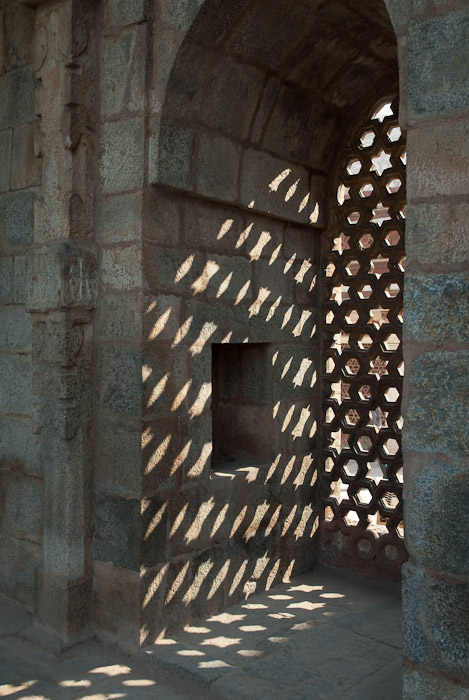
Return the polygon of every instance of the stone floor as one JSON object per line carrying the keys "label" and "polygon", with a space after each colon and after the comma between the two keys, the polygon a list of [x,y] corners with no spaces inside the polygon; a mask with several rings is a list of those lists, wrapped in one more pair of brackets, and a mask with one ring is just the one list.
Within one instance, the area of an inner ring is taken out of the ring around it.
{"label": "stone floor", "polygon": [[240,700],[401,700],[400,633],[400,593],[398,588],[377,584],[345,573],[340,574],[321,568],[241,603],[220,614],[198,623],[169,639],[130,657],[92,640],[55,658],[24,639],[22,635],[29,623],[29,616],[14,604],[5,601],[0,613],[0,696],[13,700],[59,700],[63,699],[102,700],[126,698],[133,700],[179,700],[188,698]]}

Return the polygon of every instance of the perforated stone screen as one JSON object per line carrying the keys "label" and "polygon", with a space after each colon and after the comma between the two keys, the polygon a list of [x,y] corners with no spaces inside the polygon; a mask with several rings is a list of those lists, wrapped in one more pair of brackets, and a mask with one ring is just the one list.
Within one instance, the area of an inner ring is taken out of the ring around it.
{"label": "perforated stone screen", "polygon": [[406,554],[403,537],[402,507],[401,398],[404,367],[402,349],[404,246],[406,145],[398,124],[396,99],[381,100],[354,132],[336,174],[323,282],[325,316],[323,433],[325,440],[322,484],[325,512],[323,539],[326,559],[372,571],[378,575],[396,578]]}

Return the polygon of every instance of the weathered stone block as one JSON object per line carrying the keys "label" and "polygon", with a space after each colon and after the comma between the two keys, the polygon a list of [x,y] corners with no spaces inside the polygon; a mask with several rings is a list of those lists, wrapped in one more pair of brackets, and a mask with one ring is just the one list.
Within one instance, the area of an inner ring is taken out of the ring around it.
{"label": "weathered stone block", "polygon": [[398,35],[405,30],[410,19],[411,9],[411,0],[385,0],[386,7],[388,11],[396,34]]}
{"label": "weathered stone block", "polygon": [[[165,111],[178,119],[200,122],[233,138],[238,142],[248,137],[249,128],[256,108],[259,93],[262,89],[265,78],[263,72],[252,66],[219,52],[214,51],[205,46],[186,41],[182,45],[172,66],[165,103]],[[193,65],[198,65],[198,71],[194,74]]]}
{"label": "weathered stone block", "polygon": [[188,246],[196,249],[207,250],[222,254],[230,255],[236,252],[241,252],[244,239],[247,235],[246,241],[250,242],[249,231],[242,237],[242,232],[246,230],[246,222],[240,210],[204,201],[199,201],[192,197],[184,200],[183,206],[184,218],[184,234]]}
{"label": "weathered stone block", "polygon": [[144,236],[146,240],[150,240],[163,245],[174,246],[178,244],[180,240],[182,231],[181,220],[181,210],[180,198],[176,198],[159,188],[150,188],[145,205],[144,214]]}
{"label": "weathered stone block", "polygon": [[11,165],[10,185],[11,189],[21,189],[34,186],[39,185],[41,181],[41,177],[42,159],[35,156],[34,147],[35,129],[37,125],[33,122],[16,127],[13,134],[13,149]]}
{"label": "weathered stone block", "polygon": [[0,590],[9,596],[28,605],[33,605],[35,601],[36,583],[36,572],[42,558],[42,546],[23,539],[0,534]]}
{"label": "weathered stone block", "polygon": [[0,171],[0,192],[5,192],[9,190],[12,146],[12,131],[9,129],[0,132],[0,162],[2,165]]}
{"label": "weathered stone block", "polygon": [[133,118],[104,124],[101,133],[101,146],[102,152],[100,166],[100,175],[102,188],[105,193],[112,193],[141,187],[143,183],[143,163],[144,129],[142,118]]}
{"label": "weathered stone block", "polygon": [[407,167],[407,193],[409,201],[419,198],[441,197],[447,195],[463,195],[467,193],[469,185],[469,172],[467,168],[467,160],[469,156],[469,123],[465,121],[455,121],[449,130],[447,124],[417,128],[409,130],[407,140],[409,155],[409,163]]}
{"label": "weathered stone block", "polygon": [[467,243],[469,235],[469,204],[463,203],[455,203],[439,202],[437,203],[413,203],[408,209],[405,234],[406,240],[406,253],[410,261],[414,261],[424,264],[433,264],[436,260],[445,264],[469,262],[469,247]]}
{"label": "weathered stone block", "polygon": [[159,294],[157,295],[149,295],[145,297],[143,316],[143,340],[146,342],[161,342],[169,341],[171,344],[175,340],[181,325],[181,306],[182,302],[181,297]]}
{"label": "weathered stone block", "polygon": [[463,684],[458,680],[454,680],[449,677],[438,672],[437,670],[424,667],[414,668],[405,666],[403,673],[403,700],[442,700],[444,697],[452,700],[466,700],[469,696],[469,688],[467,684]]}
{"label": "weathered stone block", "polygon": [[415,487],[409,491],[406,501],[406,545],[410,555],[420,562],[426,568],[450,572],[454,575],[469,579],[469,543],[464,527],[454,525],[459,522],[465,522],[469,503],[469,471],[467,467],[439,462],[431,462],[414,477]]}
{"label": "weathered stone block", "polygon": [[188,187],[190,182],[190,164],[194,141],[194,135],[191,129],[173,122],[157,118],[152,121],[152,130],[149,147],[149,184],[156,184],[160,183],[170,185],[177,188],[184,189]]}
{"label": "weathered stone block", "polygon": [[0,465],[4,467],[21,469],[21,471],[33,475],[41,475],[42,469],[39,457],[39,436],[33,433],[32,419],[7,416],[0,417]]}
{"label": "weathered stone block", "polygon": [[28,272],[27,258],[26,254],[21,256],[15,256],[13,266],[13,301],[17,304],[24,304],[26,301],[28,281],[29,283]]}
{"label": "weathered stone block", "polygon": [[69,245],[68,243],[60,243],[55,246],[49,246],[32,249],[28,254],[27,265],[30,271],[26,303],[27,311],[42,311],[76,307],[88,309],[92,308],[96,305],[97,285],[97,263],[95,251],[82,247]]}
{"label": "weathered stone block", "polygon": [[137,111],[143,109],[144,99],[144,67],[143,32],[138,29],[124,33],[118,37],[104,38],[101,45],[101,109],[103,114],[107,116],[116,114],[124,110]]}
{"label": "weathered stone block", "polygon": [[26,66],[7,73],[0,77],[0,90],[3,96],[0,105],[0,129],[33,121],[35,118],[35,96],[36,80],[35,73],[32,67]]}
{"label": "weathered stone block", "polygon": [[412,661],[438,667],[456,675],[467,675],[469,668],[469,587],[467,583],[441,578],[417,568],[409,562],[403,566],[403,647],[404,655]]}
{"label": "weathered stone block", "polygon": [[449,14],[413,22],[410,27],[408,38],[408,112],[411,119],[439,117],[457,113],[469,109],[469,83],[467,73],[467,58],[461,50],[467,40],[467,34],[469,30],[469,12],[467,7]]}
{"label": "weathered stone block", "polygon": [[138,497],[140,490],[141,427],[125,420],[115,420],[107,418],[99,418],[97,432],[99,436],[96,447],[96,457],[94,477],[94,484],[97,492],[104,492],[117,491],[123,494]]}
{"label": "weathered stone block", "polygon": [[251,268],[248,260],[240,256],[224,256],[208,253],[206,265],[202,274],[192,285],[192,294],[197,297],[203,297],[216,303],[223,302],[231,305],[242,294],[245,302],[249,301],[253,295],[251,279]]}
{"label": "weathered stone block", "polygon": [[324,179],[320,176],[311,176],[307,170],[301,167],[273,157],[265,152],[251,149],[244,152],[242,162],[241,173],[240,198],[241,204],[255,210],[274,214],[284,219],[304,223],[323,228],[325,220],[324,189]]}
{"label": "weathered stone block", "polygon": [[128,291],[140,287],[142,283],[141,258],[141,249],[139,244],[133,244],[123,247],[104,248],[102,252],[102,281],[105,287],[124,291]]}
{"label": "weathered stone block", "polygon": [[273,386],[275,400],[284,399],[293,399],[312,398],[318,390],[318,366],[319,352],[309,344],[296,344],[273,346],[273,358],[272,362]]}
{"label": "weathered stone block", "polygon": [[0,303],[11,303],[13,300],[14,287],[13,289],[13,257],[0,257]]}
{"label": "weathered stone block", "polygon": [[31,349],[31,316],[25,312],[24,306],[14,306],[7,306],[0,309],[0,348],[9,352],[29,352]]}
{"label": "weathered stone block", "polygon": [[108,197],[100,201],[98,212],[98,237],[101,243],[108,245],[114,243],[126,242],[140,239],[141,233],[142,199],[141,193],[118,196]]}
{"label": "weathered stone block", "polygon": [[98,332],[103,340],[115,340],[134,341],[140,337],[142,324],[141,319],[141,304],[139,296],[135,294],[106,294],[101,300],[99,328]]}
{"label": "weathered stone block", "polygon": [[2,387],[2,391],[0,394],[0,408],[13,413],[24,414],[29,414],[31,410],[31,360],[29,356],[24,355],[0,356],[0,383]]}
{"label": "weathered stone block", "polygon": [[30,191],[22,191],[20,192],[13,192],[2,196],[0,200],[0,240],[3,250],[10,252],[23,250],[31,243],[33,224],[33,211],[34,193]]}
{"label": "weathered stone block", "polygon": [[4,37],[5,67],[7,71],[30,62],[32,57],[32,51],[34,44],[35,14],[34,10],[22,3],[11,2],[5,3],[4,16]]}
{"label": "weathered stone block", "polygon": [[281,156],[304,164],[317,170],[325,170],[328,165],[331,151],[335,145],[336,134],[339,127],[335,116],[332,111],[318,100],[317,96],[313,97],[307,96],[305,92],[289,85],[284,84],[280,90],[264,131],[264,136],[262,140],[262,147]]}
{"label": "weathered stone block", "polygon": [[5,471],[0,473],[0,489],[3,505],[0,522],[0,528],[2,532],[11,536],[27,539],[34,542],[42,542],[44,485],[42,479],[26,476],[18,472],[9,472]]}
{"label": "weathered stone block", "polygon": [[124,26],[142,21],[144,18],[144,0],[107,0],[105,10],[106,18],[108,23],[113,25]]}
{"label": "weathered stone block", "polygon": [[132,570],[139,570],[140,562],[140,501],[136,499],[129,499],[119,496],[113,495],[97,494],[94,500],[94,529],[93,548],[95,558],[101,561],[108,561],[119,567]]}
{"label": "weathered stone block", "polygon": [[160,0],[160,10],[162,20],[167,24],[174,27],[183,32],[187,32],[203,4],[203,0],[182,0],[182,2],[176,4],[170,0]]}
{"label": "weathered stone block", "polygon": [[181,342],[185,345],[189,345],[191,353],[197,355],[203,353],[210,352],[210,343],[228,342],[227,336],[233,329],[229,319],[230,307],[219,303],[215,304],[208,303],[197,299],[191,299],[184,302],[181,318],[181,327],[183,331]]}
{"label": "weathered stone block", "polygon": [[406,448],[410,450],[429,452],[447,452],[460,455],[467,453],[467,436],[469,429],[469,376],[467,370],[469,359],[469,352],[465,351],[428,353],[414,360],[411,369],[411,395],[406,417],[403,436]]}
{"label": "weathered stone block", "polygon": [[142,542],[141,546],[142,554],[142,559],[141,564],[146,567],[150,568],[159,564],[164,564],[168,559],[168,514],[169,507],[168,496],[158,495],[159,496],[145,497],[142,501]]}
{"label": "weathered stone block", "polygon": [[100,358],[98,380],[99,404],[104,412],[122,416],[139,417],[141,408],[142,386],[142,379],[141,356],[139,351],[131,347],[121,346],[104,346],[101,351]]}
{"label": "weathered stone block", "polygon": [[405,331],[407,338],[413,338],[421,341],[442,344],[465,342],[469,341],[469,329],[466,322],[469,311],[469,274],[465,273],[417,275],[410,273],[406,276],[404,295],[405,315]]}
{"label": "weathered stone block", "polygon": [[166,248],[147,244],[143,261],[144,278],[147,288],[152,291],[161,290],[177,294],[192,296],[192,286],[203,273],[205,265],[205,256],[190,249],[172,248]]}
{"label": "weathered stone block", "polygon": [[144,350],[143,357],[144,371],[146,376],[144,384],[144,397],[145,415],[154,415],[169,414],[176,412],[186,412],[191,404],[195,399],[194,392],[196,388],[192,386],[190,369],[191,357],[186,346],[172,347],[168,344],[162,345],[158,344]]}
{"label": "weathered stone block", "polygon": [[196,172],[196,191],[206,196],[231,202],[237,199],[238,176],[241,153],[241,149],[235,142],[225,137],[204,133],[199,138]]}
{"label": "weathered stone block", "polygon": [[141,604],[140,573],[117,567],[108,562],[93,561],[94,587],[93,621],[98,634],[111,635],[114,639],[119,639],[121,644],[128,646],[129,651],[135,651],[140,642],[140,610]]}

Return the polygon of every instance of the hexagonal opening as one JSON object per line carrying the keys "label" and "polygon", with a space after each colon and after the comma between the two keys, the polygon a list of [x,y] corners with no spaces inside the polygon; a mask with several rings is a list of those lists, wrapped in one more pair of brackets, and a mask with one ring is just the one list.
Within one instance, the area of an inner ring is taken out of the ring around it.
{"label": "hexagonal opening", "polygon": [[390,180],[389,180],[386,186],[387,191],[391,194],[398,192],[402,184],[402,182],[400,178],[394,178]]}
{"label": "hexagonal opening", "polygon": [[400,127],[398,126],[393,126],[388,129],[387,133],[387,137],[390,142],[393,143],[397,142],[400,138],[402,133]]}
{"label": "hexagonal opening", "polygon": [[368,249],[372,247],[374,243],[374,239],[372,235],[369,233],[365,233],[360,237],[359,241],[359,245],[362,250],[364,250]]}
{"label": "hexagonal opening", "polygon": [[361,505],[367,505],[371,502],[372,498],[372,495],[368,489],[364,487],[361,487],[357,492],[355,498],[357,503]]}
{"label": "hexagonal opening", "polygon": [[346,265],[345,269],[348,276],[356,276],[360,269],[360,265],[358,261],[356,260],[350,260]]}
{"label": "hexagonal opening", "polygon": [[366,130],[361,134],[360,139],[360,143],[363,149],[364,148],[368,148],[373,145],[376,135],[374,131],[372,130]]}
{"label": "hexagonal opening", "polygon": [[368,283],[360,285],[357,291],[359,298],[364,299],[369,299],[372,295],[373,291],[373,287]]}
{"label": "hexagonal opening", "polygon": [[347,220],[350,225],[355,225],[359,222],[360,218],[360,212],[356,211],[354,211],[347,215]]}
{"label": "hexagonal opening", "polygon": [[393,229],[386,234],[385,239],[386,244],[390,247],[393,247],[397,245],[400,241],[401,237],[399,231],[395,229]]}
{"label": "hexagonal opening", "polygon": [[372,448],[373,443],[372,442],[371,438],[365,435],[359,437],[356,443],[358,451],[363,454],[367,454]]}
{"label": "hexagonal opening", "polygon": [[401,290],[399,284],[395,282],[391,282],[393,283],[388,284],[385,289],[385,293],[388,298],[396,298],[399,294]]}
{"label": "hexagonal opening", "polygon": [[370,197],[373,193],[374,189],[373,185],[369,181],[361,186],[360,191],[359,189],[359,194],[362,198],[366,198]]}
{"label": "hexagonal opening", "polygon": [[371,388],[369,385],[363,385],[358,389],[358,394],[361,400],[366,401],[370,399],[372,395]]}
{"label": "hexagonal opening", "polygon": [[351,478],[355,477],[358,473],[359,469],[358,464],[356,460],[355,460],[350,459],[345,462],[343,466],[343,470],[346,475],[347,476]]}
{"label": "hexagonal opening", "polygon": [[[373,342],[372,337],[368,334],[362,334],[359,338],[357,342],[359,348],[365,350],[370,348]],[[368,297],[364,297],[362,298],[366,298]]]}
{"label": "hexagonal opening", "polygon": [[395,403],[399,398],[400,394],[397,388],[395,387],[388,387],[384,393],[385,400],[389,403]]}
{"label": "hexagonal opening", "polygon": [[386,455],[390,456],[394,456],[398,453],[399,449],[399,444],[395,438],[388,438],[383,444],[383,450]]}
{"label": "hexagonal opening", "polygon": [[350,175],[355,175],[359,173],[361,171],[362,165],[359,159],[355,158],[354,158],[349,161],[349,162],[346,168],[347,173]]}
{"label": "hexagonal opening", "polygon": [[360,363],[358,359],[356,358],[350,358],[346,363],[344,369],[347,375],[351,376],[355,375],[359,372],[360,368]]}
{"label": "hexagonal opening", "polygon": [[384,346],[386,350],[391,351],[396,351],[398,348],[400,344],[400,339],[397,335],[396,333],[390,333],[385,339],[383,343]]}
{"label": "hexagonal opening", "polygon": [[354,309],[350,309],[344,317],[347,324],[352,325],[356,324],[357,323],[359,319],[359,315],[357,311]]}

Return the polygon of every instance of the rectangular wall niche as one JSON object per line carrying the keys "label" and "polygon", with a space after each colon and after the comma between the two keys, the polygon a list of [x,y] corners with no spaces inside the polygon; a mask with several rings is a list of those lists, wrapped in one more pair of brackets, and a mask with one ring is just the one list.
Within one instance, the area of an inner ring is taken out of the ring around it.
{"label": "rectangular wall niche", "polygon": [[273,457],[272,374],[271,345],[266,343],[246,344],[212,344],[212,438],[213,442],[212,461],[212,469],[222,469],[270,463]]}

